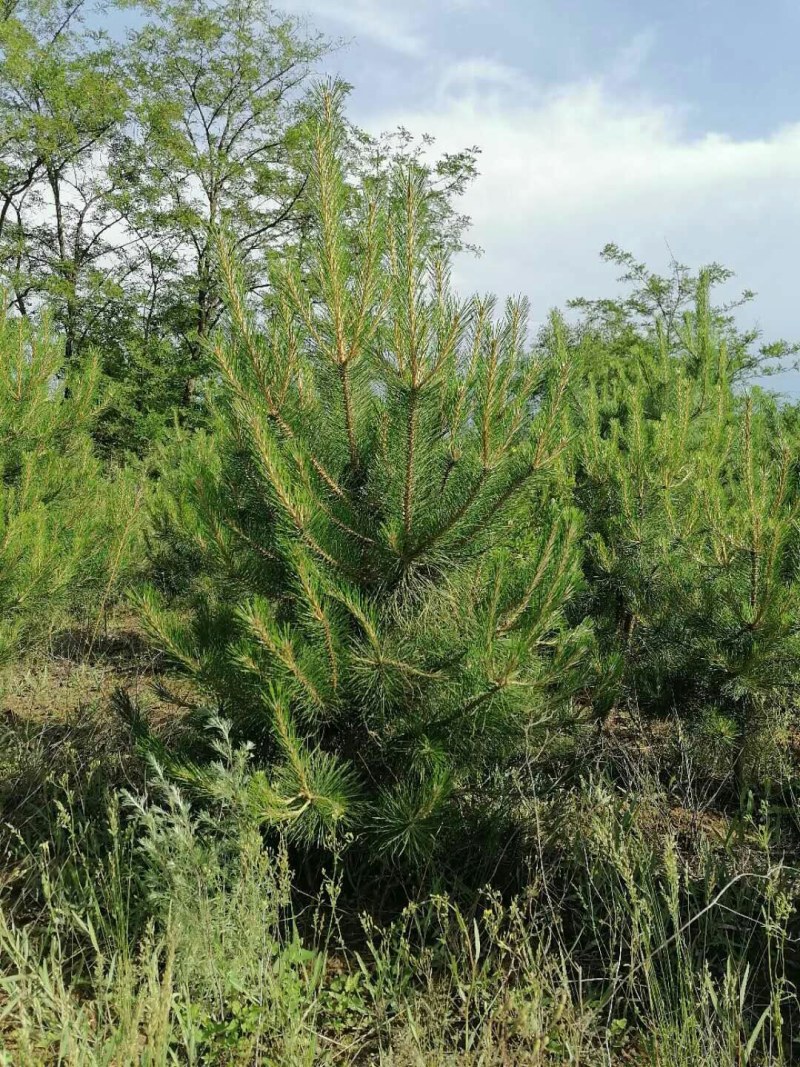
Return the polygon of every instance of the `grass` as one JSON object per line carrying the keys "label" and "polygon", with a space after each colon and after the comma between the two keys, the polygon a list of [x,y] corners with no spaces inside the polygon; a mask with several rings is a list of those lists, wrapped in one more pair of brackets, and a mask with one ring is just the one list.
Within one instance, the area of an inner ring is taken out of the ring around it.
{"label": "grass", "polygon": [[531,781],[520,817],[529,869],[526,889],[508,897],[491,890],[470,901],[429,894],[392,916],[353,912],[335,861],[305,893],[280,840],[266,846],[243,800],[248,758],[220,731],[217,755],[226,769],[227,790],[217,806],[196,807],[136,752],[135,715],[145,715],[158,732],[174,728],[165,694],[172,684],[135,634],[124,628],[96,642],[90,658],[78,642],[5,678],[2,703],[4,828],[0,904],[0,1061],[10,1065],[312,1064],[465,1065],[787,1065],[796,1061],[798,944],[796,834],[791,808],[747,797],[734,811],[719,804],[720,790],[704,792],[664,775],[680,741],[669,729],[617,724],[584,775],[565,779],[566,756],[557,754],[548,773]]}

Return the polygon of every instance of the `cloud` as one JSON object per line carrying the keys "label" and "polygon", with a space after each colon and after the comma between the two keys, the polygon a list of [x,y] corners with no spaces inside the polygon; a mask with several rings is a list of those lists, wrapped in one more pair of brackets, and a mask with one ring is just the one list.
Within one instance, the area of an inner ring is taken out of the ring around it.
{"label": "cloud", "polygon": [[531,295],[537,317],[576,294],[590,296],[613,291],[615,281],[596,256],[605,243],[613,240],[659,268],[666,266],[670,248],[678,259],[696,266],[717,259],[737,271],[742,285],[764,291],[756,309],[771,334],[800,335],[796,309],[794,249],[800,242],[800,123],[787,125],[762,138],[736,139],[710,132],[698,137],[688,134],[684,111],[640,96],[610,78],[542,90],[520,73],[490,59],[474,58],[443,70],[431,106],[379,117],[374,125],[383,129],[397,124],[433,134],[441,151],[477,143],[481,148],[479,180],[465,198],[464,207],[473,220],[472,238],[486,250],[481,260],[465,260],[458,265],[457,278],[467,287]]}
{"label": "cloud", "polygon": [[[403,5],[385,0],[289,0],[290,5],[355,36],[359,71],[354,99],[356,120],[376,132],[398,126],[435,135],[441,151],[479,145],[481,175],[462,205],[474,222],[471,238],[486,250],[481,260],[465,259],[458,264],[455,278],[465,288],[529,294],[537,317],[575,295],[610,295],[616,289],[614,276],[596,254],[612,240],[660,270],[673,255],[695,267],[715,259],[736,270],[741,285],[760,291],[759,300],[746,315],[759,317],[767,334],[800,338],[794,249],[800,242],[800,121],[767,131],[762,136],[735,138],[702,128],[702,111],[674,99],[666,102],[647,95],[648,69],[659,36],[657,27],[644,27],[619,49],[597,49],[569,67],[591,72],[583,81],[543,85],[507,60],[513,49],[476,53],[472,22],[458,18],[458,12],[485,9],[489,0],[407,0]],[[540,20],[549,39],[548,4],[536,2]]]}
{"label": "cloud", "polygon": [[286,10],[324,20],[329,20],[338,27],[352,33],[358,42],[368,41],[385,49],[408,56],[422,57],[427,51],[427,42],[422,30],[424,7],[416,7],[412,4],[388,4],[381,0],[285,0],[280,6]]}
{"label": "cloud", "polygon": [[479,92],[510,92],[527,95],[533,91],[533,87],[529,79],[514,67],[492,58],[482,57],[474,57],[449,63],[439,78],[435,91],[436,95],[439,99],[452,100],[462,95],[472,96]]}

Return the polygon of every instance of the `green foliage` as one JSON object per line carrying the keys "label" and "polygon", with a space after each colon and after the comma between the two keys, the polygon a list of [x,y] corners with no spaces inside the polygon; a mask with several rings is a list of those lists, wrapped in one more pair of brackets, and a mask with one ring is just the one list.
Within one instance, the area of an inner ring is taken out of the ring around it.
{"label": "green foliage", "polygon": [[98,408],[97,389],[99,370],[95,361],[61,379],[63,344],[47,324],[33,329],[24,319],[0,317],[0,659],[7,660],[68,620],[70,613],[97,621],[129,567],[136,526],[136,503],[132,477],[105,478],[92,449],[91,430]]}
{"label": "green foliage", "polygon": [[56,2],[42,5],[8,4],[0,28],[0,114],[4,130],[0,151],[0,269],[19,313],[26,315],[44,303],[64,334],[66,363],[84,352],[99,314],[113,298],[119,275],[119,259],[109,243],[109,231],[119,220],[107,198],[107,180],[97,160],[111,150],[114,134],[126,113],[128,92],[118,73],[116,51],[102,35],[89,34],[79,23],[78,9]]}
{"label": "green foliage", "polygon": [[[206,343],[223,311],[212,232],[222,224],[229,229],[240,259],[252,269],[273,249],[296,237],[305,174],[294,163],[293,143],[304,82],[325,47],[321,40],[306,37],[296,20],[277,14],[263,0],[227,0],[223,5],[196,0],[167,0],[146,5],[146,22],[131,35],[125,60],[131,83],[131,110],[113,167],[117,183],[114,201],[136,239],[141,264],[133,286],[141,309],[142,357],[154,353],[156,365],[170,368],[169,398],[189,427],[201,422],[208,367]],[[135,395],[149,395],[147,379],[138,383]],[[128,381],[123,354],[116,375]]]}
{"label": "green foliage", "polygon": [[107,450],[144,453],[169,427],[177,409],[191,427],[204,420],[204,344],[221,311],[210,231],[223,220],[232,228],[243,262],[258,261],[296,231],[304,176],[292,163],[291,132],[305,77],[324,46],[306,38],[295,21],[277,15],[261,0],[233,0],[220,6],[197,1],[137,5],[133,27],[123,42],[86,26],[79,6],[48,0],[45,4],[10,3],[0,17],[0,275],[18,312],[25,317],[46,309],[64,335],[66,364],[97,350],[105,373],[118,384],[97,433]]}
{"label": "green foliage", "polygon": [[614,700],[648,711],[732,724],[739,759],[746,737],[755,751],[765,740],[758,728],[794,707],[800,660],[797,473],[791,436],[777,423],[774,405],[766,395],[741,396],[731,384],[741,369],[745,342],[734,346],[738,354],[731,367],[729,340],[709,306],[710,276],[704,275],[694,284],[695,308],[670,325],[659,315],[651,332],[629,336],[623,350],[614,350],[593,332],[583,337],[590,377],[580,399],[578,499],[587,514],[587,575],[592,607],[607,658],[603,669],[617,680],[603,693],[598,710],[607,711]]}
{"label": "green foliage", "polygon": [[224,393],[213,455],[200,456],[189,499],[173,506],[178,538],[192,539],[206,581],[190,626],[169,617],[151,596],[142,601],[145,620],[170,655],[214,694],[218,705],[260,747],[264,817],[307,843],[327,841],[335,830],[369,836],[378,854],[417,862],[464,839],[465,825],[497,828],[506,816],[504,772],[519,757],[527,733],[557,723],[569,698],[570,678],[585,642],[583,632],[565,633],[563,611],[577,579],[579,518],[552,500],[561,479],[570,366],[558,321],[552,353],[535,360],[524,346],[525,304],[509,304],[499,317],[491,300],[458,301],[449,288],[447,264],[427,222],[426,171],[405,160],[374,185],[353,188],[342,168],[340,96],[325,92],[313,128],[310,200],[317,223],[312,249],[303,261],[287,256],[273,271],[276,307],[262,330],[247,313],[229,245],[222,246],[232,325],[214,348]]}
{"label": "green foliage", "polygon": [[[133,9],[125,39],[88,26],[80,5],[47,0],[8,3],[0,14],[0,275],[17,312],[28,317],[47,311],[64,336],[67,365],[94,350],[115,387],[94,432],[106,455],[145,454],[171,434],[176,415],[188,430],[206,425],[215,376],[207,345],[225,310],[213,233],[223,225],[234,245],[247,299],[256,310],[270,297],[265,262],[291,245],[302,245],[314,223],[305,199],[308,178],[305,123],[308,76],[329,47],[322,38],[305,32],[299,20],[276,12],[266,0],[144,0],[121,5]],[[474,150],[445,155],[431,165],[430,210],[444,244],[458,245],[466,221],[455,212],[454,201],[474,175]],[[372,180],[399,157],[422,165],[431,141],[416,143],[406,131],[374,140],[353,126],[349,129],[351,177],[360,182]]]}
{"label": "green foliage", "polygon": [[[580,329],[602,340],[603,346],[612,350],[624,361],[627,349],[635,349],[638,341],[645,337],[650,343],[665,343],[670,350],[680,347],[686,315],[694,311],[699,287],[707,286],[709,291],[728,284],[734,277],[733,272],[717,263],[708,264],[698,275],[673,258],[667,275],[658,274],[613,243],[607,245],[601,254],[603,260],[622,269],[618,281],[627,290],[617,297],[598,300],[580,298],[569,301],[569,306],[581,312]],[[726,345],[728,374],[733,383],[746,382],[756,375],[768,376],[785,368],[787,359],[797,353],[798,347],[783,341],[756,344],[760,338],[758,329],[743,330],[737,320],[737,312],[756,298],[752,290],[744,290],[739,296],[717,306],[706,302],[704,306],[709,326]]]}
{"label": "green foliage", "polygon": [[[143,680],[128,663],[111,705],[123,718],[99,727],[82,699],[76,723],[20,715],[26,682],[4,687],[0,773],[0,1062],[379,1063],[782,1064],[792,1062],[797,880],[785,857],[800,850],[791,807],[768,802],[795,796],[794,728],[800,679],[800,409],[747,384],[794,352],[738,328],[739,301],[715,307],[710,294],[732,276],[719,265],[658,275],[612,244],[603,252],[629,288],[618,300],[576,301],[573,326],[554,313],[536,345],[526,339],[527,303],[459,298],[450,287],[450,257],[465,246],[457,199],[475,175],[475,149],[431,160],[429,139],[368,137],[345,119],[343,85],[305,95],[305,77],[326,46],[258,0],[147,0],[123,48],[81,26],[79,6],[9,2],[0,15],[0,271],[11,292],[0,326],[0,658],[5,674],[62,627],[82,627],[97,688],[112,686],[93,656],[108,609],[147,555],[151,584],[137,600],[159,650],[145,674],[171,715],[148,715],[133,695]],[[521,886],[529,891],[505,901],[478,885]],[[121,454],[148,455],[146,482],[135,460],[116,470]],[[73,696],[83,675],[61,660]],[[161,677],[170,664],[191,681]]]}

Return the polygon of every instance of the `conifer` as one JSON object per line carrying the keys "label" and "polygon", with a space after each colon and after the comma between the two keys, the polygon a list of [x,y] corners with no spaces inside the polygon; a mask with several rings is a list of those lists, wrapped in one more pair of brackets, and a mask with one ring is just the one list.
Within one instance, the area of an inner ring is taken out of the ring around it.
{"label": "conifer", "polygon": [[47,322],[39,324],[3,313],[0,317],[0,663],[25,652],[67,620],[87,621],[105,606],[127,564],[127,550],[131,547],[132,477],[106,478],[93,451],[91,433],[99,407],[97,361],[90,361],[63,377],[64,345]]}
{"label": "conifer", "polygon": [[[557,503],[569,441],[568,406],[572,369],[561,324],[554,319],[551,350],[535,357],[526,342],[527,304],[512,300],[501,311],[490,298],[459,299],[452,290],[446,250],[430,222],[431,178],[420,160],[403,160],[371,181],[355,181],[347,170],[340,96],[335,89],[322,92],[310,124],[311,247],[302,261],[288,254],[272,268],[273,299],[266,321],[257,321],[245,303],[230,247],[220,244],[230,324],[214,348],[223,394],[213,450],[198,450],[189,497],[173,503],[174,536],[191,542],[205,577],[189,624],[163,607],[152,590],[143,599],[144,615],[163,648],[213,696],[213,705],[254,743],[262,768],[253,781],[254,800],[267,822],[282,824],[295,839],[318,843],[345,829],[387,858],[417,861],[467,840],[466,827],[497,826],[508,814],[508,773],[524,752],[526,735],[558,723],[587,640],[583,629],[568,630],[562,613],[579,578],[580,516]],[[195,782],[213,788],[213,770],[195,772]]]}
{"label": "conifer", "polygon": [[634,706],[650,714],[674,715],[726,741],[733,758],[727,765],[744,785],[745,752],[769,749],[762,728],[796,706],[800,640],[800,573],[798,569],[798,491],[793,451],[767,395],[735,388],[747,351],[734,343],[732,358],[730,326],[710,307],[710,276],[702,275],[695,284],[695,307],[672,322],[672,340],[662,318],[656,315],[652,331],[625,332],[624,343],[609,347],[593,332],[583,338],[594,359],[587,387],[580,393],[578,497],[587,514],[587,584],[601,648],[604,683],[595,693],[597,710],[604,715],[615,707]]}

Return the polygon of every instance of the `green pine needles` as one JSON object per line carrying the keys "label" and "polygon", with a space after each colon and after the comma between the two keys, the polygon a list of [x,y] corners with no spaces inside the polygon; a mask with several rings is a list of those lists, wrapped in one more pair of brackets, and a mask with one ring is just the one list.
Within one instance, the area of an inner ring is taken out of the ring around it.
{"label": "green pine needles", "polygon": [[[526,737],[557,722],[570,698],[570,679],[586,645],[584,630],[567,630],[563,613],[580,574],[578,513],[557,503],[566,477],[571,366],[561,326],[555,321],[551,350],[534,358],[525,343],[526,303],[512,302],[499,314],[492,299],[458,300],[449,287],[448,264],[429,218],[434,195],[424,166],[406,161],[371,181],[354,182],[348,172],[339,97],[328,90],[314,113],[308,202],[312,235],[303,260],[285,256],[270,275],[274,297],[263,325],[246,308],[231,248],[220,244],[231,325],[214,349],[224,391],[214,450],[198,450],[190,495],[172,508],[178,538],[191,542],[205,574],[189,625],[164,611],[151,593],[142,601],[146,618],[162,644],[216,699],[216,705],[254,744],[263,769],[252,779],[253,800],[265,817],[305,842],[326,842],[342,831],[366,838],[383,856],[418,861],[465,842],[471,832],[494,832],[508,819],[513,768],[525,751]],[[209,789],[215,773],[206,770],[194,776]]]}
{"label": "green pine needles", "polygon": [[84,621],[94,626],[127,569],[136,527],[132,476],[105,477],[93,450],[91,433],[98,411],[98,364],[91,360],[65,378],[62,373],[64,345],[47,323],[39,325],[3,313],[0,319],[0,663],[26,652],[61,625]]}
{"label": "green pine needles", "polygon": [[677,716],[729,754],[721,769],[734,769],[740,787],[768,776],[776,727],[796,706],[800,644],[800,576],[796,444],[773,399],[757,390],[749,397],[733,388],[743,358],[709,303],[709,277],[703,274],[696,283],[696,304],[675,323],[672,344],[660,317],[652,333],[629,336],[624,351],[610,353],[595,334],[583,340],[594,355],[587,388],[582,391],[578,427],[578,498],[587,516],[587,589],[605,666],[605,701],[597,701],[601,713],[630,705],[651,714]]}

